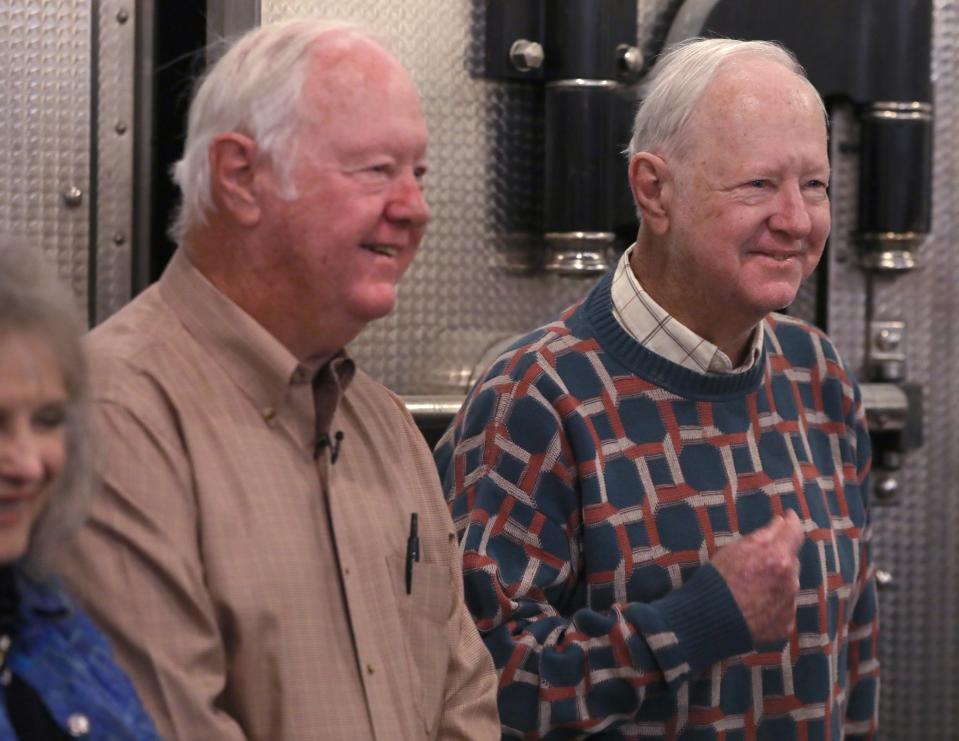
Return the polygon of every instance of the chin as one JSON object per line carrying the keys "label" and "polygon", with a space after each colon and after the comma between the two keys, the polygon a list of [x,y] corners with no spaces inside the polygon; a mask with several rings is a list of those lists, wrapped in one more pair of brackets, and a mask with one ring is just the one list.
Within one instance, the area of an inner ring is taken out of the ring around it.
{"label": "chin", "polygon": [[367,302],[356,307],[353,314],[359,321],[365,324],[385,317],[392,313],[396,305],[396,300],[391,301],[371,302]]}
{"label": "chin", "polygon": [[26,538],[14,537],[2,537],[0,540],[0,565],[5,565],[13,563],[19,559],[26,553],[27,547]]}
{"label": "chin", "polygon": [[793,303],[798,293],[798,286],[783,286],[772,288],[764,292],[759,296],[755,296],[756,300],[754,304],[758,312],[764,316],[770,312],[779,311],[787,307]]}

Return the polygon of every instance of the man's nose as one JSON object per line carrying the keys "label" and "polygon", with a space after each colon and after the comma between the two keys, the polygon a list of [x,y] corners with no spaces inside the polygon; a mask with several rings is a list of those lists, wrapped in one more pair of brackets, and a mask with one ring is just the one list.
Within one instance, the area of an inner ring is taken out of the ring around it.
{"label": "man's nose", "polygon": [[387,214],[390,220],[404,223],[414,228],[419,228],[425,226],[431,218],[431,211],[425,199],[421,184],[413,173],[409,172],[402,175],[394,185],[394,191],[387,209]]}
{"label": "man's nose", "polygon": [[783,233],[793,240],[799,240],[805,238],[810,233],[812,226],[812,220],[809,213],[809,205],[805,200],[798,184],[790,184],[782,187],[776,201],[776,209],[769,221],[770,227],[775,231]]}

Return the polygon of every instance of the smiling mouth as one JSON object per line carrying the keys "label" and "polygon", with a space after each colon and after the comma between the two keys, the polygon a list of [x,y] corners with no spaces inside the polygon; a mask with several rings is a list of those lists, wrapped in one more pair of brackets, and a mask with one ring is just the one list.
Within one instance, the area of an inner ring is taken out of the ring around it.
{"label": "smiling mouth", "polygon": [[801,253],[797,252],[789,253],[779,253],[761,252],[762,251],[754,253],[760,256],[772,259],[778,262],[786,262],[792,259],[801,257]]}
{"label": "smiling mouth", "polygon": [[392,258],[396,256],[399,252],[399,248],[384,245],[374,244],[365,244],[361,246],[367,250],[377,254]]}
{"label": "smiling mouth", "polygon": [[16,511],[22,509],[29,503],[30,499],[27,497],[21,497],[6,498],[0,498],[0,514]]}

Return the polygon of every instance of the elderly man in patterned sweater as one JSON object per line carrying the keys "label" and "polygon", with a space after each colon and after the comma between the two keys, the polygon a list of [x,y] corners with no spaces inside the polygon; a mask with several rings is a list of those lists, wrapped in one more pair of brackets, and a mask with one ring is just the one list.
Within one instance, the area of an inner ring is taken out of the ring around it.
{"label": "elderly man in patterned sweater", "polygon": [[636,243],[580,303],[503,352],[476,386],[435,453],[461,541],[467,600],[499,672],[499,703],[504,737],[567,738],[599,734],[604,738],[753,739],[836,739],[874,736],[878,720],[877,601],[869,548],[868,481],[870,450],[858,388],[850,370],[822,331],[775,311],[788,305],[820,259],[829,230],[827,131],[823,103],[790,53],[773,44],[715,39],[689,42],[666,55],[635,119],[628,173],[641,221]]}

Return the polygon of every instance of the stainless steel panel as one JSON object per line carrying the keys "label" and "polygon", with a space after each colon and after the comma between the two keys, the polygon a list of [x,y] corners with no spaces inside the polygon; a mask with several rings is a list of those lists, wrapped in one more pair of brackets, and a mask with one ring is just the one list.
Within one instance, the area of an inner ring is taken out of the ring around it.
{"label": "stainless steel panel", "polygon": [[901,490],[892,505],[874,507],[876,561],[893,579],[881,593],[882,625],[880,655],[883,663],[881,722],[883,739],[959,739],[959,506],[959,437],[955,420],[959,414],[959,347],[952,321],[959,311],[955,288],[959,281],[959,261],[955,241],[959,201],[955,175],[959,170],[959,8],[949,0],[934,2],[933,70],[935,82],[935,111],[933,232],[919,249],[919,269],[903,275],[866,277],[857,265],[858,254],[849,234],[856,228],[856,153],[841,152],[842,143],[856,144],[858,132],[850,110],[833,117],[834,218],[828,302],[830,334],[859,373],[864,373],[867,333],[867,292],[873,295],[872,321],[904,320],[906,327],[906,381],[923,385],[925,445],[907,455],[903,469],[895,474]]}
{"label": "stainless steel panel", "polygon": [[895,577],[894,587],[883,596],[884,637],[881,646],[887,669],[883,672],[885,737],[901,739],[959,739],[959,483],[959,343],[954,320],[959,314],[959,253],[956,242],[959,214],[959,40],[959,5],[952,0],[934,0],[933,70],[935,89],[935,114],[933,192],[933,232],[919,248],[919,269],[895,279],[876,280],[874,286],[876,320],[903,320],[906,324],[906,379],[924,386],[925,446],[907,455],[897,506],[877,511],[879,558]]}
{"label": "stainless steel panel", "polygon": [[93,311],[95,322],[101,321],[121,307],[130,299],[132,280],[134,127],[135,42],[136,24],[135,3],[125,0],[101,0],[93,5],[98,11],[96,19],[97,64],[96,69],[97,142],[96,179],[96,239],[91,248],[94,252],[95,284]]}
{"label": "stainless steel panel", "polygon": [[87,243],[90,218],[90,112],[91,18],[89,1],[75,0],[39,2],[35,0],[6,0],[0,6],[0,132],[0,233],[14,235],[32,248],[43,251],[57,266],[61,278],[71,286],[80,307],[86,307],[88,296],[88,262]]}
{"label": "stainless steel panel", "polygon": [[859,265],[857,247],[853,234],[857,224],[859,159],[855,149],[858,145],[858,125],[853,111],[847,106],[835,106],[831,111],[831,168],[832,229],[827,254],[823,257],[827,262],[829,292],[827,306],[826,329],[850,365],[859,373],[865,360],[867,329],[867,277]]}

